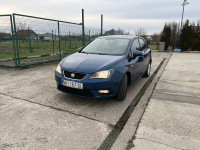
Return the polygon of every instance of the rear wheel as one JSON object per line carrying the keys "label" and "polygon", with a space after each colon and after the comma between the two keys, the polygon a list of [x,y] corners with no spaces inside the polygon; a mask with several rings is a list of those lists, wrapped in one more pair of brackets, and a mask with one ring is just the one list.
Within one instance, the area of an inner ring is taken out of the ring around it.
{"label": "rear wheel", "polygon": [[143,75],[143,77],[149,77],[151,70],[151,63],[149,62],[147,69]]}
{"label": "rear wheel", "polygon": [[127,83],[128,79],[127,81],[127,75],[125,75],[122,80],[121,83],[119,91],[117,96],[117,100],[122,101],[126,98],[127,90]]}

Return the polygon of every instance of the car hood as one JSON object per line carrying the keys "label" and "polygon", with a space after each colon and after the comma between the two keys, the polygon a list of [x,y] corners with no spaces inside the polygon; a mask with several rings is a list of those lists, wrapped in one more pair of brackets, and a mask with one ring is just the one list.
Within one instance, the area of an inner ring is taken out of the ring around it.
{"label": "car hood", "polygon": [[63,60],[61,63],[61,67],[62,69],[74,72],[92,73],[96,72],[100,70],[104,70],[109,69],[114,65],[115,65],[121,61],[122,61],[124,57],[122,56],[104,55],[93,54],[79,53],[75,53],[71,55],[70,55],[63,59]]}

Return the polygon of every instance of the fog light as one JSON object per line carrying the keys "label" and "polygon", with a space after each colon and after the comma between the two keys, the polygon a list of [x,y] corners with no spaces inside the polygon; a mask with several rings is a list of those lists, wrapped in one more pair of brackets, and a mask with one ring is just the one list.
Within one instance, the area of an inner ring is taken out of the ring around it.
{"label": "fog light", "polygon": [[99,90],[98,92],[102,94],[106,94],[109,93],[109,90]]}

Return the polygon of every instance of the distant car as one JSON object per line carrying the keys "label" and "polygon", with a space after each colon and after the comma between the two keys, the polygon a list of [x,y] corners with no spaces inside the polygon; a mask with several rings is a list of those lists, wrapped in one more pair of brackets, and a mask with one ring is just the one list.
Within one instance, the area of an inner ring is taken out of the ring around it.
{"label": "distant car", "polygon": [[87,97],[100,98],[115,97],[119,100],[124,100],[126,96],[127,90],[127,85],[136,80],[141,76],[148,77],[150,74],[152,58],[151,57],[151,51],[148,47],[147,42],[142,37],[122,35],[118,35],[114,36],[104,36],[97,38],[83,48],[79,48],[78,52],[77,52],[66,57],[60,62],[56,69],[55,78],[57,83],[57,87],[60,91],[76,95]]}

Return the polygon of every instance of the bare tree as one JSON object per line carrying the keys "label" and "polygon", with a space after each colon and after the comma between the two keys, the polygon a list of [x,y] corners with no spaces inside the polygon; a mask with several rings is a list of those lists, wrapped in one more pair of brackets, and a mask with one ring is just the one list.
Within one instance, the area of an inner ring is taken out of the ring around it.
{"label": "bare tree", "polygon": [[139,29],[135,30],[135,35],[138,36],[146,35],[146,31],[142,28],[137,28]]}
{"label": "bare tree", "polygon": [[130,35],[130,32],[128,30],[127,33],[124,29],[118,28],[117,33],[117,34],[124,35]]}
{"label": "bare tree", "polygon": [[146,30],[145,32],[144,28],[137,28],[139,29],[135,30],[135,34],[136,36],[140,36],[146,38]]}
{"label": "bare tree", "polygon": [[[24,22],[19,21],[15,24],[17,24],[17,31],[22,30],[30,30],[30,27]],[[26,39],[24,36],[21,35],[17,35],[20,36],[18,38],[20,43],[20,38],[23,43]],[[22,31],[23,33],[26,31]],[[20,44],[19,42],[19,46],[20,48]]]}
{"label": "bare tree", "polygon": [[173,48],[173,50],[176,46],[177,48],[179,33],[179,24],[176,22],[173,22],[169,23],[169,25],[171,29],[171,36],[170,41],[171,45]]}
{"label": "bare tree", "polygon": [[155,33],[151,36],[152,40],[151,42],[153,43],[151,44],[158,44],[160,40],[160,34],[156,33]]}
{"label": "bare tree", "polygon": [[129,29],[126,33],[125,31],[125,35],[130,35]]}
{"label": "bare tree", "polygon": [[27,24],[20,21],[17,23],[17,30],[27,30],[29,28],[30,29]]}
{"label": "bare tree", "polygon": [[123,35],[125,34],[125,31],[122,29],[118,28],[117,33]]}
{"label": "bare tree", "polygon": [[197,32],[200,32],[200,20],[198,20],[197,23],[197,29],[196,27]]}

